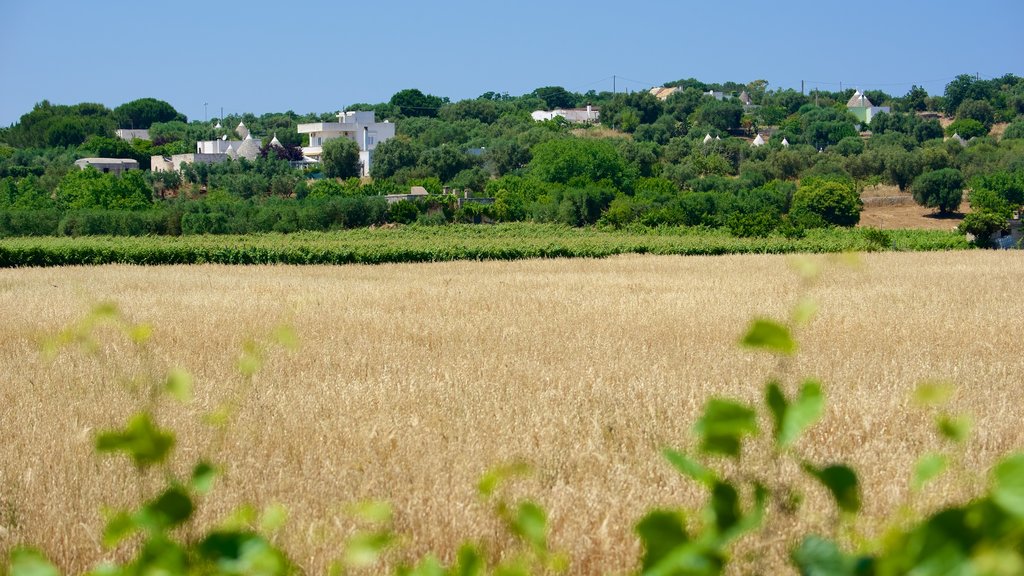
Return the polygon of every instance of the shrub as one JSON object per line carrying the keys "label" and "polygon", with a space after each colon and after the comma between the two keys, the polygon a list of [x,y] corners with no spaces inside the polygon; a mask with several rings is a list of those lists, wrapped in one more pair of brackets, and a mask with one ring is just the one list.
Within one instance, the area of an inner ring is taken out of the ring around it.
{"label": "shrub", "polygon": [[957,229],[962,233],[968,234],[974,237],[973,243],[980,247],[990,247],[993,245],[992,236],[1006,227],[1007,221],[1005,217],[997,213],[981,210],[983,211],[972,212],[966,215]]}
{"label": "shrub", "polygon": [[793,220],[804,227],[820,227],[829,225],[854,226],[859,222],[862,203],[853,183],[845,180],[812,178],[803,180],[794,195],[790,214]]}
{"label": "shrub", "polygon": [[387,214],[387,219],[391,222],[402,224],[410,224],[418,218],[419,210],[415,203],[407,200],[401,200],[389,206]]}
{"label": "shrub", "polygon": [[60,219],[60,212],[54,209],[48,210],[0,210],[0,238],[7,237],[30,236],[49,236],[57,234],[58,226]]}
{"label": "shrub", "polygon": [[1018,119],[1008,125],[1003,134],[1003,139],[1024,139],[1024,119]]}
{"label": "shrub", "polygon": [[982,123],[976,120],[969,118],[964,118],[956,120],[946,127],[946,135],[950,136],[957,134],[966,140],[975,137],[981,137],[987,135],[988,131]]}

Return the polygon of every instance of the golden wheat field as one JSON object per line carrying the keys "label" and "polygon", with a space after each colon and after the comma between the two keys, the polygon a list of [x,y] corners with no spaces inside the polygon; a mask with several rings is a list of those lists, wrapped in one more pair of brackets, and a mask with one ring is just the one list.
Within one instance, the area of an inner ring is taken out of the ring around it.
{"label": "golden wheat field", "polygon": [[[635,571],[641,548],[631,528],[651,506],[699,508],[704,492],[665,463],[658,451],[665,446],[693,450],[692,426],[709,396],[726,395],[759,402],[765,379],[779,367],[773,357],[736,346],[753,316],[784,317],[802,294],[816,299],[820,313],[798,333],[799,353],[785,369],[789,387],[812,375],[825,383],[826,415],[798,444],[798,452],[816,463],[848,461],[858,469],[864,489],[864,513],[855,528],[874,537],[910,498],[909,479],[917,455],[944,446],[931,430],[932,413],[913,404],[911,391],[922,381],[946,381],[956,387],[950,410],[971,416],[975,427],[957,468],[925,490],[920,509],[967,498],[984,485],[988,467],[1000,454],[1024,447],[1024,301],[1021,297],[1022,257],[1018,252],[972,252],[918,254],[884,253],[847,258],[805,257],[821,266],[820,278],[808,286],[786,256],[678,257],[629,256],[606,259],[329,267],[83,267],[0,271],[0,555],[19,543],[39,546],[66,572],[77,573],[119,553],[102,547],[103,508],[129,505],[159,485],[159,477],[139,478],[125,459],[93,454],[95,433],[124,423],[142,404],[127,382],[181,366],[196,379],[192,403],[160,402],[158,421],[179,433],[173,465],[181,471],[206,454],[226,472],[200,510],[201,522],[212,523],[243,503],[286,505],[289,523],[275,539],[307,574],[323,574],[356,526],[347,506],[368,499],[392,502],[397,531],[406,535],[392,560],[416,558],[431,550],[448,560],[463,539],[484,540],[495,555],[510,541],[488,505],[476,496],[476,481],[489,468],[520,458],[534,465],[534,473],[509,485],[510,495],[530,497],[548,509],[553,547],[570,554],[572,574],[620,574]],[[802,485],[808,494],[799,520],[772,510],[765,534],[739,543],[737,572],[786,573],[787,549],[807,530],[832,533],[837,517],[826,495],[786,466],[772,473]],[[103,345],[95,356],[69,347],[50,360],[40,354],[40,342],[77,320],[102,301],[114,301],[132,322],[151,322],[154,336],[142,354],[111,329],[98,332]],[[268,347],[264,365],[248,386],[236,369],[240,350],[249,337],[262,341],[282,323],[299,334],[297,350]],[[236,398],[239,408],[223,435],[203,423],[203,415]]]}

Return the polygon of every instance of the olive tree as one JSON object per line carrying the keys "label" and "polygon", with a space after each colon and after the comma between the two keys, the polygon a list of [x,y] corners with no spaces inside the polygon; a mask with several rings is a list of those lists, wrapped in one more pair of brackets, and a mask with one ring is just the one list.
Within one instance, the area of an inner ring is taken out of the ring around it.
{"label": "olive tree", "polygon": [[348,178],[360,176],[361,170],[358,145],[353,141],[347,138],[336,138],[323,143],[321,159],[324,175],[328,177]]}
{"label": "olive tree", "polygon": [[923,173],[913,181],[911,188],[914,199],[920,205],[933,208],[938,208],[941,213],[949,213],[957,210],[962,200],[964,181],[963,175],[959,170],[952,168],[946,168]]}

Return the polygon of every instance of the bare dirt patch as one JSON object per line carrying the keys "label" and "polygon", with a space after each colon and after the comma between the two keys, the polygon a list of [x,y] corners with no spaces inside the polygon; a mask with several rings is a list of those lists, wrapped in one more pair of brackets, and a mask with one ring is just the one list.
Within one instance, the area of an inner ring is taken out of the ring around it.
{"label": "bare dirt patch", "polygon": [[967,201],[962,202],[957,213],[948,215],[939,214],[937,210],[917,205],[910,192],[900,192],[898,187],[889,185],[879,185],[864,188],[860,197],[864,203],[859,226],[883,229],[907,229],[952,230],[958,226],[966,213],[971,210]]}

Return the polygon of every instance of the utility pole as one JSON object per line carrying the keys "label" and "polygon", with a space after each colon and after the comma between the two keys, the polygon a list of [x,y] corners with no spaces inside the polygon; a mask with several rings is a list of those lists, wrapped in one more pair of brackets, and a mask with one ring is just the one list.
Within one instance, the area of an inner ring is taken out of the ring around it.
{"label": "utility pole", "polygon": [[805,91],[805,81],[803,80],[801,80],[801,95],[804,95]]}
{"label": "utility pole", "polygon": [[613,96],[616,92],[616,82],[617,78],[616,75],[613,75]]}
{"label": "utility pole", "polygon": [[204,123],[208,123],[208,102],[204,102]]}

